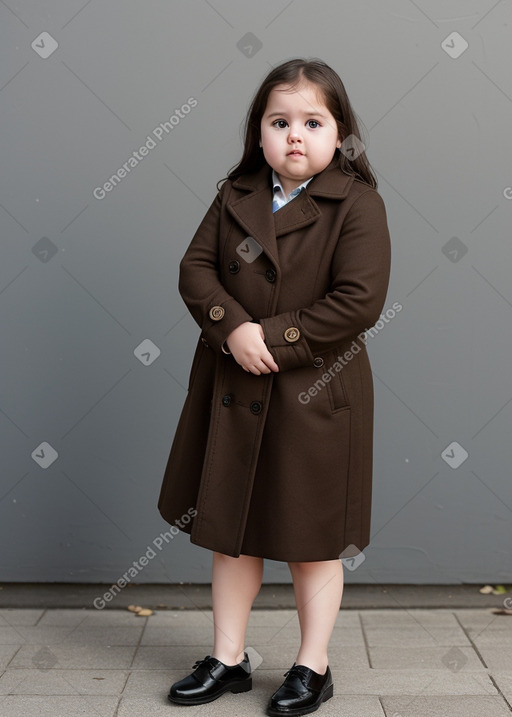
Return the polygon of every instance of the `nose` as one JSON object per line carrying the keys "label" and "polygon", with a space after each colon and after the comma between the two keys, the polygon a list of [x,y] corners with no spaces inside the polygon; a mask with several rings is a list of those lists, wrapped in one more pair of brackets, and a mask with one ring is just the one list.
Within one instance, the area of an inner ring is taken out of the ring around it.
{"label": "nose", "polygon": [[302,141],[302,136],[297,126],[293,125],[294,126],[290,126],[289,137],[289,141],[293,143]]}

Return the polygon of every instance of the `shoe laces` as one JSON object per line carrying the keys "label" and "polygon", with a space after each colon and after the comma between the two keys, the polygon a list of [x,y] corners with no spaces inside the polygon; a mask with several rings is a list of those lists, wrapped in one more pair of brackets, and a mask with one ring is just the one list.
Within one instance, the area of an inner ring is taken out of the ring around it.
{"label": "shoe laces", "polygon": [[297,665],[293,665],[288,671],[284,673],[285,678],[290,674],[299,678],[306,689],[307,687],[307,677],[303,670]]}
{"label": "shoe laces", "polygon": [[211,657],[212,656],[208,655],[204,658],[199,660],[194,663],[193,668],[197,668],[207,662]]}

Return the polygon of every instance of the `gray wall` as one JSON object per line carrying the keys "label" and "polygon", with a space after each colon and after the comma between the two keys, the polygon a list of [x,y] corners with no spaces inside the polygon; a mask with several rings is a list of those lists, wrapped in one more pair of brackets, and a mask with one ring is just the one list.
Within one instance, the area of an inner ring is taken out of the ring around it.
{"label": "gray wall", "polygon": [[[294,56],[319,56],[338,70],[364,128],[367,150],[388,210],[394,262],[385,310],[398,301],[403,308],[367,341],[375,381],[375,457],[372,541],[357,569],[345,570],[346,581],[418,583],[503,582],[512,580],[511,399],[510,365],[512,292],[510,283],[512,191],[510,126],[512,118],[511,43],[512,6],[507,2],[408,0],[254,2],[133,0],[45,2],[7,0],[0,4],[1,260],[0,269],[1,457],[0,519],[3,581],[114,582],[147,552],[147,566],[132,567],[133,582],[210,581],[211,554],[181,534],[156,546],[168,526],[156,510],[161,480],[185,394],[192,355],[199,331],[177,292],[178,263],[216,192],[215,184],[241,156],[240,127],[253,92],[271,67]],[[103,199],[97,191],[150,137],[156,143]],[[265,582],[289,582],[288,565],[266,560]],[[172,118],[172,129],[157,138],[159,126]]]}

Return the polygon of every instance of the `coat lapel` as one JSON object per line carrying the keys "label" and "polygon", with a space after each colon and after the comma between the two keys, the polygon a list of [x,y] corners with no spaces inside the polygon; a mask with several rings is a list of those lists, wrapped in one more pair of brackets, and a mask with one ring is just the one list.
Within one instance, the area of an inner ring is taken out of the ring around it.
{"label": "coat lapel", "polygon": [[340,170],[336,156],[325,169],[314,177],[295,199],[286,204],[276,212],[272,213],[271,167],[267,164],[255,173],[242,175],[233,182],[233,192],[226,204],[227,210],[246,232],[256,240],[275,264],[279,265],[277,243],[277,239],[291,231],[301,229],[315,222],[321,215],[321,211],[314,199],[315,196],[339,201],[346,197],[355,177],[345,174]]}

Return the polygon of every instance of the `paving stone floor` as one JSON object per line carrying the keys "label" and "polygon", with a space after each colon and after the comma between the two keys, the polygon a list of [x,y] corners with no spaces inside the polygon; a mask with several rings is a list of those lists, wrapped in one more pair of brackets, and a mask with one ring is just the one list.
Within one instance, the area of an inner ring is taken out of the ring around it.
{"label": "paving stone floor", "polygon": [[[166,698],[170,684],[191,672],[193,663],[211,652],[213,629],[211,610],[156,610],[152,616],[140,617],[125,609],[32,608],[4,608],[0,610],[0,716],[5,717],[75,717],[130,717],[176,715],[183,717],[264,715],[269,696],[278,688],[296,658],[300,632],[295,609],[252,610],[245,644],[253,666],[253,690],[242,694],[227,693],[214,702],[197,707],[172,705]],[[340,609],[328,653],[334,681],[334,696],[317,711],[319,717],[503,717],[512,715],[512,616],[492,614],[491,608],[450,609]]]}

